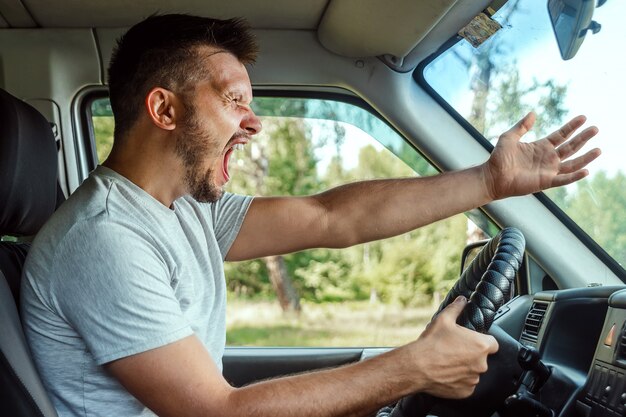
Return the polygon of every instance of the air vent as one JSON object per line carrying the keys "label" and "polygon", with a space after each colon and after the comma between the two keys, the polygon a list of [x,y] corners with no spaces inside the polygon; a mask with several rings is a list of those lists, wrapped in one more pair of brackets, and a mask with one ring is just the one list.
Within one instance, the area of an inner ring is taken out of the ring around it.
{"label": "air vent", "polygon": [[544,303],[534,302],[526,318],[524,326],[522,333],[522,338],[533,342],[537,341],[539,332],[548,306],[548,304]]}

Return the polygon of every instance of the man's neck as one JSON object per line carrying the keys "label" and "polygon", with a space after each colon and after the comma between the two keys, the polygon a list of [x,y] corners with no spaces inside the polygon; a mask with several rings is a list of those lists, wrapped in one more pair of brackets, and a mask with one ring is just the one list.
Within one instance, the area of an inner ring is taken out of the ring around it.
{"label": "man's neck", "polygon": [[[186,193],[183,180],[184,176],[184,169],[175,153],[158,144],[158,139],[151,144],[146,145],[146,141],[135,141],[131,138],[126,138],[123,146],[114,146],[111,153],[102,165],[115,171],[141,188],[168,208],[172,207],[172,202]],[[133,145],[141,143],[141,148]]]}

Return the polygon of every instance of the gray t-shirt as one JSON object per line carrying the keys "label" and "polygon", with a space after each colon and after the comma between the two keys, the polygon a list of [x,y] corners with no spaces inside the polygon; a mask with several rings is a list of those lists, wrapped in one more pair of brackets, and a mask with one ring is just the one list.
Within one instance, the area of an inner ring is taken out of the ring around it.
{"label": "gray t-shirt", "polygon": [[201,340],[220,369],[225,342],[225,310],[226,296],[223,261],[240,228],[252,198],[227,193],[215,204],[199,203],[187,196],[175,201],[172,209],[166,207],[124,177],[105,167],[98,167],[58,211],[36,237],[26,263],[22,283],[21,309],[25,333],[44,383],[60,416],[150,416],[155,415],[128,393],[101,365],[108,362],[165,345],[194,334]]}

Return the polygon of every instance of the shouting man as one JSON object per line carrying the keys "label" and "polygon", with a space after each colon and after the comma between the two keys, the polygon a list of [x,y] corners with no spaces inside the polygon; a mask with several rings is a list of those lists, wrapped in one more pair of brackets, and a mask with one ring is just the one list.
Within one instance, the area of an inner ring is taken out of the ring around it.
{"label": "shouting man", "polygon": [[459,327],[455,320],[467,302],[460,298],[441,313],[417,340],[375,358],[340,368],[270,380],[239,388],[230,387],[221,372],[225,340],[226,292],[223,263],[320,247],[337,248],[394,236],[505,197],[531,193],[577,181],[588,174],[584,167],[599,154],[598,149],[568,161],[598,130],[591,127],[574,136],[585,117],[577,117],[550,136],[529,144],[519,140],[533,126],[534,115],[528,115],[500,138],[489,160],[479,166],[426,178],[394,179],[354,183],[308,197],[252,198],[222,192],[229,178],[229,159],[235,146],[247,144],[263,127],[251,108],[252,88],[245,65],[253,62],[258,48],[246,24],[240,20],[218,20],[182,15],[153,16],[133,27],[119,40],[109,67],[110,96],[116,124],[113,150],[109,156],[59,209],[36,238],[25,268],[22,291],[22,311],[25,331],[42,378],[60,416],[272,416],[324,416],[367,415],[407,394],[422,392],[451,399],[469,396],[487,366],[487,356],[499,349],[494,338]]}

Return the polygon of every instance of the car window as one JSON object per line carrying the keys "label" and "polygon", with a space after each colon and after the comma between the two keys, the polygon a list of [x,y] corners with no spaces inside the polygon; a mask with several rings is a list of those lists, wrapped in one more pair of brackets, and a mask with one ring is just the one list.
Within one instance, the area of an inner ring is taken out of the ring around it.
{"label": "car window", "polygon": [[[341,250],[319,249],[243,262],[227,263],[225,267],[228,289],[227,344],[242,346],[396,346],[413,340],[429,321],[440,301],[459,276],[461,252],[468,241],[475,241],[497,233],[497,228],[478,210],[465,216],[459,215],[401,236]],[[262,118],[263,129],[243,150],[235,150],[230,162],[231,179],[226,191],[260,196],[283,195],[310,195],[343,183],[367,179],[432,175],[438,172],[403,137],[372,113],[356,105],[333,100],[275,97],[257,97],[252,108]],[[113,123],[107,99],[93,101],[92,109],[96,148],[99,160],[103,160],[111,146]]]}
{"label": "car window", "polygon": [[537,122],[533,131],[527,136],[527,140],[532,140],[556,129],[563,123],[579,114],[587,114],[589,122],[599,126],[599,137],[585,148],[600,147],[604,154],[589,166],[591,176],[576,184],[549,190],[545,194],[615,260],[622,267],[626,265],[626,164],[623,157],[626,153],[622,122],[622,101],[626,93],[626,56],[623,52],[626,41],[626,29],[622,21],[626,13],[626,1],[609,1],[595,11],[594,19],[603,26],[597,35],[589,32],[577,55],[566,62],[561,59],[544,1],[540,8],[535,0],[510,0],[492,17],[503,26],[495,35],[476,48],[463,38],[430,62],[423,70],[423,78],[429,86],[463,118],[493,144],[498,135],[532,109],[537,113]]}
{"label": "car window", "polygon": [[113,143],[114,120],[113,117],[109,98],[100,98],[92,101],[90,108],[94,143],[93,143],[98,163],[102,163],[108,156],[111,150]]}

